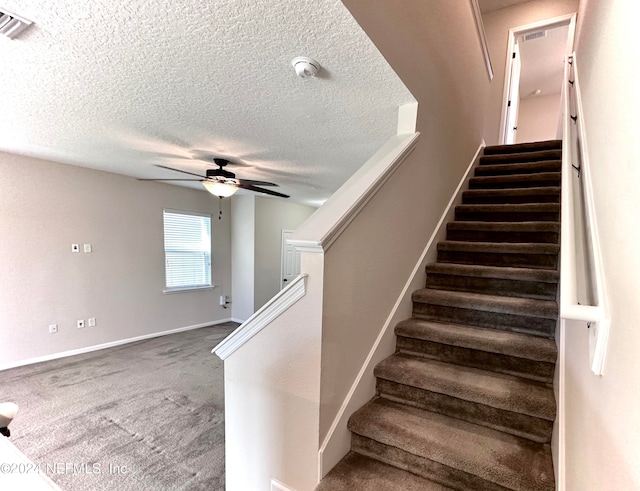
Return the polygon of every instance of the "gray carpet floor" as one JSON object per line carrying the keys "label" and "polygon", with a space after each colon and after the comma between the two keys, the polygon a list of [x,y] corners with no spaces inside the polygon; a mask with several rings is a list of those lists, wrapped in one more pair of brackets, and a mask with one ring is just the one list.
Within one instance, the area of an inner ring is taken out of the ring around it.
{"label": "gray carpet floor", "polygon": [[16,402],[21,409],[11,425],[11,441],[65,491],[188,490],[224,490],[224,398],[222,361],[209,351],[237,327],[236,323],[227,323],[160,337],[81,355],[8,370],[0,373],[0,400]]}

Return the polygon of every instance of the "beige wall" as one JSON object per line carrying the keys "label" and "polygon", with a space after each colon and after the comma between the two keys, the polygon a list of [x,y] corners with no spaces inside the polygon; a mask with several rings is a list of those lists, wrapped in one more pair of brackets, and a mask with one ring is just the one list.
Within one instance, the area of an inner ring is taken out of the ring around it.
{"label": "beige wall", "polygon": [[640,69],[633,61],[640,59],[640,53],[637,23],[639,6],[636,0],[581,0],[578,19],[577,64],[582,93],[587,140],[605,279],[612,323],[604,375],[598,378],[589,371],[588,363],[587,330],[582,326],[567,326],[566,407],[566,490],[588,491],[640,489],[640,330],[637,325],[640,314],[640,228],[638,224],[640,169],[640,148],[637,143],[637,135],[640,130],[640,96],[637,89]]}
{"label": "beige wall", "polygon": [[252,195],[234,195],[232,199],[232,209],[233,287],[232,310],[234,319],[242,323],[276,294],[280,290],[281,262],[281,229],[295,229],[309,216],[314,212],[315,208],[279,199],[270,198]]}
{"label": "beige wall", "polygon": [[315,208],[278,199],[261,197],[257,196],[255,212],[255,288],[254,307],[256,311],[280,291],[281,271],[281,241],[282,229],[295,230],[316,210]]}
{"label": "beige wall", "polygon": [[484,138],[488,145],[497,144],[499,140],[501,115],[503,102],[508,40],[508,30],[514,28],[578,11],[578,0],[535,0],[502,9],[483,15],[483,22],[494,73],[494,78],[491,85],[486,115]]}
{"label": "beige wall", "polygon": [[[214,321],[229,318],[228,312],[218,306],[217,296],[231,292],[229,215],[226,202],[223,220],[217,220],[217,204],[208,193],[160,183],[139,182],[132,178],[8,154],[0,154],[0,334],[0,367],[25,360]],[[163,208],[212,213],[213,280],[217,287],[213,290],[163,295],[164,279]],[[88,254],[71,252],[71,243],[91,243],[94,252]],[[77,329],[75,320],[96,317],[97,326]],[[57,334],[48,334],[48,325],[55,323],[60,327]]]}
{"label": "beige wall", "polygon": [[[483,134],[484,104],[489,88],[489,82],[469,2],[425,2],[421,0],[401,2],[347,0],[345,4],[419,102],[417,128],[421,135],[415,150],[325,254],[325,283],[324,296],[322,398],[320,428],[321,441],[327,433],[365,360],[421,254],[441,215],[479,145]],[[373,375],[367,380],[373,390]]]}
{"label": "beige wall", "polygon": [[529,98],[520,100],[518,118],[516,139],[518,143],[540,141],[555,139],[557,135],[558,124],[561,112],[561,93],[546,96]]}

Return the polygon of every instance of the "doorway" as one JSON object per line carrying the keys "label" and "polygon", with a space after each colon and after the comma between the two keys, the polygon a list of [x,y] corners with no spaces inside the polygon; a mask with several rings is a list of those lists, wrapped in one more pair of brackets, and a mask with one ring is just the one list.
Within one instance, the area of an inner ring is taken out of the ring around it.
{"label": "doorway", "polygon": [[529,141],[537,141],[557,138],[561,113],[562,90],[565,57],[572,52],[576,14],[571,14],[510,29],[505,72],[505,82],[499,141],[502,145]]}
{"label": "doorway", "polygon": [[281,254],[281,280],[280,289],[284,288],[294,279],[300,274],[301,266],[301,255],[299,251],[286,240],[294,233],[294,230],[290,230],[282,229]]}

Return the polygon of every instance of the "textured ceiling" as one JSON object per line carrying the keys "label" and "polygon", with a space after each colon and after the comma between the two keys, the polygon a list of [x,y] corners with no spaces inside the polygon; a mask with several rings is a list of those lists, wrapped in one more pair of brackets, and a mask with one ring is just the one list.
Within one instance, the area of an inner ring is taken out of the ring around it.
{"label": "textured ceiling", "polygon": [[537,96],[532,93],[539,88],[542,92],[541,96],[561,93],[564,74],[564,59],[566,51],[569,29],[569,25],[565,25],[546,30],[548,36],[526,41],[519,39],[522,67],[520,86],[520,96],[524,99]]}
{"label": "textured ceiling", "polygon": [[517,4],[524,3],[531,0],[478,0],[479,7],[482,13],[486,13],[512,6]]}
{"label": "textured ceiling", "polygon": [[[295,201],[317,205],[327,198],[396,131],[397,107],[414,99],[339,0],[108,0],[0,0],[0,8],[35,22],[16,41],[0,36],[0,57],[2,108],[0,123],[0,150],[138,177],[179,177],[152,164],[158,164],[200,173],[210,166],[202,157],[216,155],[238,160],[242,165],[230,169],[243,178],[275,181]],[[290,61],[300,55],[315,58],[323,67],[317,79],[297,79]]]}

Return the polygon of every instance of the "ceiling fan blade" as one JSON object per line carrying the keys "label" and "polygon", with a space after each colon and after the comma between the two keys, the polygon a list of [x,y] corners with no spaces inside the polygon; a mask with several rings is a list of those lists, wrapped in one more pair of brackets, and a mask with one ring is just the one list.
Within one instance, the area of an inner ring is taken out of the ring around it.
{"label": "ceiling fan blade", "polygon": [[236,185],[238,188],[266,194],[279,197],[285,198],[289,198],[289,196],[284,194],[273,191],[268,189],[264,189],[256,186],[251,185],[247,185],[241,183]]}
{"label": "ceiling fan blade", "polygon": [[199,177],[202,179],[206,179],[206,176],[201,176],[201,175],[186,171],[182,170],[176,169],[169,167],[157,164],[153,164],[157,167],[165,169],[183,173]]}
{"label": "ceiling fan blade", "polygon": [[141,181],[202,181],[203,179],[180,178],[176,179],[172,179],[152,178],[139,178],[136,180]]}
{"label": "ceiling fan blade", "polygon": [[263,181],[254,180],[242,179],[238,179],[239,183],[242,184],[250,185],[265,186],[274,186],[276,187],[280,185],[274,183]]}

